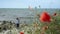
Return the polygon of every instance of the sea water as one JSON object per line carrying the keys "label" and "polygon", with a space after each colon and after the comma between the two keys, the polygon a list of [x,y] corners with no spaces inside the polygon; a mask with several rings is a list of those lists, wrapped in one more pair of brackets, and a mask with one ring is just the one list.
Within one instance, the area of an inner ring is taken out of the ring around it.
{"label": "sea water", "polygon": [[[19,17],[35,17],[36,14],[39,14],[43,11],[47,11],[52,14],[54,12],[58,10],[59,9],[31,9],[33,10],[29,9],[19,8],[0,8],[0,21],[6,20],[10,21],[8,20],[11,20],[17,23],[17,22],[16,18]],[[27,21],[28,21],[28,20],[27,19]]]}

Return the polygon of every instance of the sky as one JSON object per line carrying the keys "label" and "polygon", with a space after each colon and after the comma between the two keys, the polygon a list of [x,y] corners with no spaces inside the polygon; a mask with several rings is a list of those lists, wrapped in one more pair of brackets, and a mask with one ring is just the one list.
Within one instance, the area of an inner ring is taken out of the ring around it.
{"label": "sky", "polygon": [[31,6],[32,8],[37,7],[40,5],[40,8],[59,8],[60,10],[60,0],[0,0],[0,8],[28,8],[28,6]]}

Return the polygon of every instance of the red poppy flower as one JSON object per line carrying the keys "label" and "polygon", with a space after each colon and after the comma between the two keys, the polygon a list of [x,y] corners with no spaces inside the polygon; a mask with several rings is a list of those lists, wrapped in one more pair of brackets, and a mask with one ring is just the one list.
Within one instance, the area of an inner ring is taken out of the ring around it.
{"label": "red poppy flower", "polygon": [[24,32],[20,32],[20,34],[24,34]]}
{"label": "red poppy flower", "polygon": [[43,12],[40,16],[40,21],[43,22],[50,22],[51,17],[50,16],[47,12]]}

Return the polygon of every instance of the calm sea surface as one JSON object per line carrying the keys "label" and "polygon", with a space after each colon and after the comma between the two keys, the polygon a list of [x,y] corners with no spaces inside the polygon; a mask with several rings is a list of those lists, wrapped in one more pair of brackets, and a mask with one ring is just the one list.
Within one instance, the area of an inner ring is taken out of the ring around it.
{"label": "calm sea surface", "polygon": [[18,8],[0,8],[0,21],[5,20],[11,20],[16,21],[16,18],[19,17],[33,17],[37,14],[40,14],[43,10],[44,12],[44,10],[49,12],[51,14],[57,10],[60,10],[58,9],[31,9],[33,10],[29,9],[24,9],[20,8],[22,9]]}

